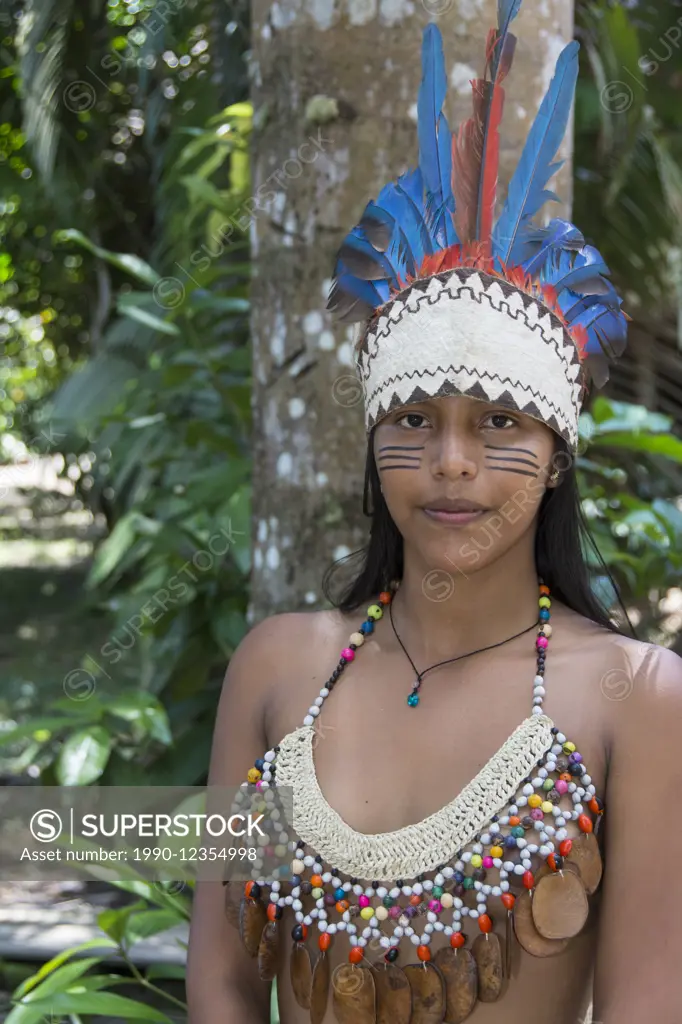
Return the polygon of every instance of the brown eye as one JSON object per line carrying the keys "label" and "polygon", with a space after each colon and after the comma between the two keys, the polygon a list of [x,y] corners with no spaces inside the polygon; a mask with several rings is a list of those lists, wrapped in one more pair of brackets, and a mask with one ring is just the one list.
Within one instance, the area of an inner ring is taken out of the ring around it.
{"label": "brown eye", "polygon": [[[408,429],[416,429],[425,424],[426,422],[426,417],[422,414],[413,412],[401,415],[396,421],[396,425],[403,425],[408,427]],[[414,422],[416,421],[423,421],[421,422]]]}
{"label": "brown eye", "polygon": [[517,421],[505,413],[497,412],[489,415],[486,419],[486,421],[495,421],[493,424],[494,429],[510,429],[510,427],[505,427],[503,422],[499,421],[507,421],[512,427],[517,425]]}

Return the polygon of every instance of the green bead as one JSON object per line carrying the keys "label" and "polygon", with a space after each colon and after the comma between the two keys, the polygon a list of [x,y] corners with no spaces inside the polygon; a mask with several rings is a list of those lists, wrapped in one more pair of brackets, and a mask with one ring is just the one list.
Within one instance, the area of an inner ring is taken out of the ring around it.
{"label": "green bead", "polygon": [[465,889],[472,889],[474,886],[474,879],[468,875],[464,880],[463,885]]}
{"label": "green bead", "polygon": [[521,838],[525,835],[525,831],[523,827],[519,825],[512,828],[511,835],[516,838]]}
{"label": "green bead", "polygon": [[432,894],[434,898],[438,898],[443,894],[444,890],[442,886],[434,885],[432,889]]}
{"label": "green bead", "polygon": [[407,699],[407,705],[414,707],[419,704],[419,695],[416,693],[411,693]]}
{"label": "green bead", "polygon": [[539,600],[539,606],[547,608],[551,607],[551,601],[549,597],[543,595]]}
{"label": "green bead", "polygon": [[382,899],[384,907],[389,908],[394,905],[394,898],[388,895]]}
{"label": "green bead", "polygon": [[377,620],[383,616],[383,612],[381,607],[377,604],[374,604],[368,607],[367,613],[369,618]]}
{"label": "green bead", "polygon": [[544,780],[542,789],[543,788],[546,792],[554,788],[554,781],[548,778]]}

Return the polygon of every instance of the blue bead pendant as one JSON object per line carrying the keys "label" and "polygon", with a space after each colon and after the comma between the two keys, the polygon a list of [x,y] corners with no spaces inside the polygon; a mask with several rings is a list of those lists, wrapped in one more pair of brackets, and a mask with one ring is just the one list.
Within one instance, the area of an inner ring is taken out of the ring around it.
{"label": "blue bead pendant", "polygon": [[407,704],[412,707],[416,707],[419,703],[419,694],[414,690],[407,698]]}

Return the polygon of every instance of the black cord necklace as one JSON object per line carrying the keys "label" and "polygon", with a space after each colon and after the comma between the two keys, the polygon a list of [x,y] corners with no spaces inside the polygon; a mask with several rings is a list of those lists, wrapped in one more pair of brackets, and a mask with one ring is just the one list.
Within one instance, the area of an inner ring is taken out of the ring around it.
{"label": "black cord necklace", "polygon": [[419,692],[423,678],[427,673],[441,666],[505,644],[537,627],[539,623],[539,618],[530,626],[511,637],[499,642],[437,663],[420,672],[417,669],[400,637],[397,632],[393,618],[393,601],[389,605],[389,614],[392,627],[395,635],[409,661],[416,675],[416,682],[407,698],[407,704],[411,707],[416,707],[420,701]]}

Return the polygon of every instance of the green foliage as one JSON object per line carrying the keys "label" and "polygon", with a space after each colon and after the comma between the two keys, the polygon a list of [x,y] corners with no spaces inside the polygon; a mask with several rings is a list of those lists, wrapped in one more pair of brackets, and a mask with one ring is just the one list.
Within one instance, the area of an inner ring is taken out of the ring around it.
{"label": "green foliage", "polygon": [[[104,911],[97,917],[102,936],[61,952],[18,986],[12,994],[13,1008],[5,1019],[7,1024],[41,1024],[47,1018],[69,1016],[77,1021],[82,1014],[169,1024],[176,1018],[179,1010],[186,1014],[186,1005],[156,983],[165,979],[184,980],[184,968],[175,965],[157,964],[140,971],[131,958],[133,947],[142,939],[165,932],[189,921],[190,904],[185,896],[171,892],[163,883],[150,884],[140,878],[134,881],[111,883],[141,898],[120,909]],[[149,998],[141,1001],[112,992],[111,988],[131,982],[125,973],[104,972],[103,964],[114,957],[119,958]],[[155,1002],[168,1003],[172,1017],[149,1004],[152,997]]]}

